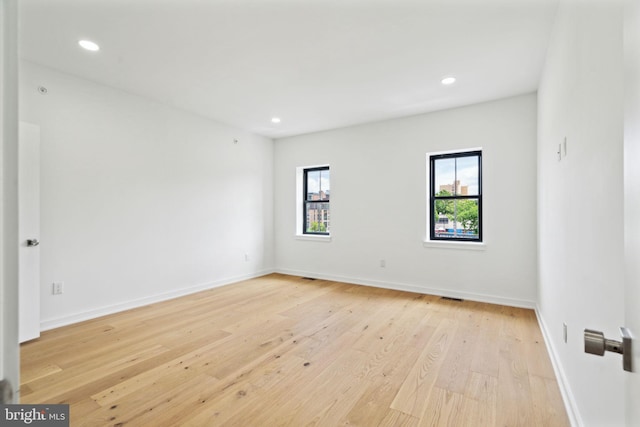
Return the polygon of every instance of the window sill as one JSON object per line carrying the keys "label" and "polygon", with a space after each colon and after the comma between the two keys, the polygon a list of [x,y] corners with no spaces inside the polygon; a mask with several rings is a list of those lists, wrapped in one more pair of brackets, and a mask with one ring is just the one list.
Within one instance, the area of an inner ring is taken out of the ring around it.
{"label": "window sill", "polygon": [[486,243],[482,242],[459,242],[443,241],[427,240],[422,242],[425,248],[453,249],[461,250],[465,250],[482,251],[486,250]]}
{"label": "window sill", "polygon": [[317,235],[301,234],[297,234],[293,237],[298,240],[312,241],[323,242],[331,242],[331,236],[329,235]]}

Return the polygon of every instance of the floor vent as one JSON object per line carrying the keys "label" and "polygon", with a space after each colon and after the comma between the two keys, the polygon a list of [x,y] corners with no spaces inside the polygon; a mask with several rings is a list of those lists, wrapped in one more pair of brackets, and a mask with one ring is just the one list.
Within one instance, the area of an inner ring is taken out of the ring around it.
{"label": "floor vent", "polygon": [[442,296],[441,299],[451,301],[461,302],[464,300],[460,298],[448,297]]}
{"label": "floor vent", "polygon": [[313,281],[317,280],[315,278],[307,277],[302,277],[303,280],[308,280]]}

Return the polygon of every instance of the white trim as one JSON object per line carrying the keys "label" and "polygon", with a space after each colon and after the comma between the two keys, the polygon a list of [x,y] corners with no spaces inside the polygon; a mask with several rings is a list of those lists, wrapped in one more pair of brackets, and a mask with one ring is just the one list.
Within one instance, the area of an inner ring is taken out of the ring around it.
{"label": "white trim", "polygon": [[298,240],[310,241],[325,242],[331,242],[331,235],[323,235],[303,234],[297,234],[293,237]]}
{"label": "white trim", "polygon": [[296,270],[276,268],[275,273],[283,274],[287,275],[313,278],[366,286],[409,292],[432,295],[459,298],[466,300],[489,303],[522,308],[535,309],[536,305],[535,301],[522,300],[492,295],[481,294],[445,289],[434,287],[403,283],[382,281],[341,276]]}
{"label": "white trim", "polygon": [[[327,167],[333,175],[333,168],[328,164],[322,164],[320,165],[316,165],[302,166],[296,167],[296,197],[295,195],[296,205],[295,209],[296,213],[296,221],[295,236],[305,236],[302,234],[303,230],[303,208],[302,210],[303,202],[303,183],[304,171],[305,169],[320,168]],[[302,240],[316,240],[314,239],[299,239]]]}
{"label": "white trim", "polygon": [[462,250],[485,251],[487,246],[485,242],[467,242],[451,241],[429,240],[423,241],[423,246],[426,248],[451,249]]}
{"label": "white trim", "polygon": [[302,218],[303,214],[302,200],[303,186],[303,181],[304,171],[305,167],[296,167],[296,193],[295,198],[296,204],[295,208],[296,216],[295,227],[294,233],[297,235],[302,233],[303,226],[303,222]]}
{"label": "white trim", "polygon": [[557,381],[563,400],[564,404],[571,426],[576,427],[585,425],[584,424],[581,417],[578,408],[575,398],[571,390],[570,384],[561,365],[560,360],[554,346],[545,323],[539,311],[539,306],[536,304],[535,312],[552,365]]}
{"label": "white trim", "polygon": [[18,123],[19,119],[18,108],[18,83],[19,79],[18,64],[18,0],[0,0],[0,179],[0,379],[7,379],[14,389],[13,397],[5,403],[18,403],[20,399],[19,311],[18,227],[19,223],[18,186]]}
{"label": "white trim", "polygon": [[202,291],[237,283],[237,282],[272,274],[274,271],[270,269],[243,275],[223,279],[208,283],[193,286],[155,295],[121,303],[106,306],[56,318],[44,320],[40,322],[41,331],[44,331],[80,322],[152,304],[173,299]]}

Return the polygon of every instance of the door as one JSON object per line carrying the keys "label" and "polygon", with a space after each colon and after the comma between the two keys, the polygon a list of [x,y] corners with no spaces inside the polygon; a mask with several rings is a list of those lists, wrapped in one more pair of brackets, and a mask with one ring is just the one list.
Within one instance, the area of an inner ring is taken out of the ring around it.
{"label": "door", "polygon": [[624,15],[625,97],[624,141],[625,172],[624,174],[625,222],[624,230],[625,240],[625,324],[629,329],[633,338],[632,345],[633,358],[632,362],[633,372],[627,373],[626,378],[626,426],[640,426],[640,261],[640,69],[640,2],[630,0],[626,2]]}
{"label": "door", "polygon": [[18,321],[18,220],[17,183],[18,99],[17,88],[18,84],[17,57],[17,2],[13,0],[0,0],[0,153],[0,330],[0,402],[14,402],[18,401],[19,371]]}
{"label": "door", "polygon": [[40,129],[38,125],[20,122],[19,129],[19,173],[18,177],[19,199],[19,334],[20,343],[39,337],[40,333],[40,193]]}

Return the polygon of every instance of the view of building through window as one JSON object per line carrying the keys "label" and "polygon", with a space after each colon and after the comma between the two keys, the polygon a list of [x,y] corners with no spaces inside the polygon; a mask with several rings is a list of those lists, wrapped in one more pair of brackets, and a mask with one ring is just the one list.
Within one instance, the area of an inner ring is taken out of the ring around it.
{"label": "view of building through window", "polygon": [[430,234],[431,240],[442,240],[457,239],[482,241],[481,212],[482,195],[481,190],[481,151],[436,155],[430,156],[431,195],[430,200],[430,211],[432,219]]}
{"label": "view of building through window", "polygon": [[330,234],[330,170],[328,166],[327,167],[313,168],[304,170],[304,224],[303,231],[307,234]]}

